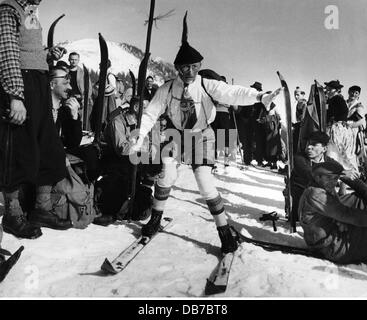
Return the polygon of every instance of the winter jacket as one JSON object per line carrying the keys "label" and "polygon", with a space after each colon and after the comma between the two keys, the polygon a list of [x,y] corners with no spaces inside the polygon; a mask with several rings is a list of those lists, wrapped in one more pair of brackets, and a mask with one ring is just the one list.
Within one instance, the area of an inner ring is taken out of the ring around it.
{"label": "winter jacket", "polygon": [[[80,93],[81,93],[82,99],[82,104],[84,104],[84,87],[85,89],[84,80],[84,71],[82,67],[77,66],[77,75],[76,79],[78,88]],[[89,79],[89,84],[88,99],[91,99],[92,93],[92,86],[90,78]]]}
{"label": "winter jacket", "polygon": [[70,112],[67,107],[63,106],[59,109],[58,116],[56,122],[56,126],[59,133],[64,146],[68,149],[74,148],[79,146],[81,142],[82,138],[82,123],[79,116],[77,120],[72,119]]}
{"label": "winter jacket", "polygon": [[312,249],[320,253],[327,259],[342,264],[363,262],[367,260],[367,225],[366,204],[363,200],[354,193],[340,197],[333,195],[318,187],[309,187],[304,192],[300,200],[298,211],[301,225],[304,231],[304,238],[308,246]]}

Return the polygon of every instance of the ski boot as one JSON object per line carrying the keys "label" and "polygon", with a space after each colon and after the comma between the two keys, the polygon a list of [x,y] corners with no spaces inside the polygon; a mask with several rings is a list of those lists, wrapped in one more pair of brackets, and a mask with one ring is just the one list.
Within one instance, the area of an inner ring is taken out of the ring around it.
{"label": "ski boot", "polygon": [[4,216],[2,222],[3,230],[8,233],[12,234],[19,238],[36,239],[42,235],[41,229],[30,224],[27,220],[25,214],[22,210],[18,198],[18,191],[10,193],[4,193],[5,207],[5,211]]}
{"label": "ski boot", "polygon": [[226,254],[227,253],[234,252],[237,250],[238,246],[238,241],[237,236],[234,236],[229,225],[228,224],[223,226],[217,227],[217,228],[222,245],[221,247],[222,253]]}
{"label": "ski boot", "polygon": [[147,224],[143,226],[141,232],[142,236],[149,237],[150,237],[159,231],[160,225],[161,220],[163,213],[162,211],[157,211],[153,209],[152,210],[151,217]]}
{"label": "ski boot", "polygon": [[229,166],[230,164],[228,156],[226,156],[224,160],[224,168],[230,167]]}
{"label": "ski boot", "polygon": [[112,224],[117,220],[115,216],[107,214],[103,214],[99,216],[95,218],[94,217],[93,224],[94,224],[106,227]]}
{"label": "ski boot", "polygon": [[71,228],[72,224],[70,220],[62,219],[58,216],[56,214],[54,211],[51,199],[51,193],[52,187],[48,185],[43,186],[38,186],[36,196],[35,210],[29,215],[28,219],[31,224],[38,227],[45,227],[57,230],[65,230]]}
{"label": "ski boot", "polygon": [[47,211],[40,209],[35,209],[31,214],[29,218],[29,222],[34,226],[39,227],[45,227],[57,230],[66,230],[70,228],[72,228],[72,224],[70,220],[62,219],[56,215],[53,211],[54,210],[48,211]]}

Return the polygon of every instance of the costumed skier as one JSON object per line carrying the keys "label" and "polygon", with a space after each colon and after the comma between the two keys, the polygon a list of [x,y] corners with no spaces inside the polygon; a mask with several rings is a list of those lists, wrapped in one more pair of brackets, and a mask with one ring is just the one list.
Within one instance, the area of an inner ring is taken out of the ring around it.
{"label": "costumed skier", "polygon": [[[232,105],[251,105],[258,101],[263,102],[268,108],[274,98],[280,93],[281,88],[270,94],[265,94],[254,89],[235,85],[229,85],[222,81],[201,78],[198,74],[203,58],[199,52],[189,45],[187,38],[186,12],[183,22],[182,44],[173,63],[179,75],[175,79],[167,82],[158,89],[152,100],[144,110],[138,140],[131,148],[131,152],[138,152],[142,146],[144,139],[153,127],[160,115],[166,112],[168,120],[167,126],[178,134],[182,140],[188,141],[185,136],[195,135],[197,141],[189,147],[187,143],[183,146],[186,153],[194,152],[195,156],[191,163],[192,167],[201,195],[206,201],[210,212],[214,218],[222,245],[222,252],[227,253],[236,251],[238,244],[228,224],[222,199],[215,186],[215,181],[211,173],[212,166],[214,162],[214,152],[215,136],[210,124],[215,119],[216,111],[212,99],[220,103]],[[152,212],[150,221],[142,229],[142,235],[150,237],[158,231],[164,208],[172,187],[177,177],[177,166],[179,158],[173,156],[179,149],[180,140],[166,145],[167,149],[162,150],[162,171],[155,185]],[[166,152],[170,145],[172,153]]]}

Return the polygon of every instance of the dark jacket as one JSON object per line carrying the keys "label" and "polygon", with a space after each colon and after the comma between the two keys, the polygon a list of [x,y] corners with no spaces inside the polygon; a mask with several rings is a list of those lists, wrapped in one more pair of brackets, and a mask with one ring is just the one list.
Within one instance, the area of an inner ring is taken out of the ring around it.
{"label": "dark jacket", "polygon": [[157,90],[157,88],[156,87],[152,87],[152,88],[149,93],[148,89],[145,87],[144,86],[143,93],[143,100],[146,100],[151,101],[155,94]]}
{"label": "dark jacket", "polygon": [[342,96],[341,95],[337,95],[328,100],[327,121],[327,123],[342,121],[347,121],[348,113],[348,107],[346,102]]}
{"label": "dark jacket", "polygon": [[72,119],[70,112],[67,107],[63,106],[59,109],[56,125],[57,129],[59,133],[64,146],[68,149],[74,148],[79,146],[81,142],[82,138],[82,123],[79,116],[77,120]]}

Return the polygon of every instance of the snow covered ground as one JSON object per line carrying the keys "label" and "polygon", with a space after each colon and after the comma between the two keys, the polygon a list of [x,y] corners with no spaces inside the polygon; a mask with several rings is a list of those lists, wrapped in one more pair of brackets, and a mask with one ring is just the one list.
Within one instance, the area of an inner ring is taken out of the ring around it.
{"label": "snow covered ground", "polygon": [[[127,247],[139,234],[141,223],[117,223],[106,228],[92,224],[86,230],[75,230],[59,231],[43,228],[43,236],[35,240],[20,240],[8,234],[4,234],[2,247],[14,252],[20,245],[26,246],[19,261],[0,285],[0,297],[146,297],[150,298],[167,297],[203,297],[206,280],[216,266],[220,252],[220,243],[213,220],[200,196],[190,166],[181,166],[179,170],[179,178],[168,202],[165,215],[174,218],[173,223],[153,240],[125,270],[115,276],[107,276],[100,272],[100,267],[105,257],[112,259],[123,249]],[[252,297],[367,297],[367,265],[337,266],[327,261],[296,255],[285,254],[278,252],[268,252],[251,244],[242,244],[233,263],[227,291],[216,296],[241,298]],[[305,247],[300,227],[297,234],[290,234],[288,225],[282,220],[277,223],[278,231],[274,233],[271,222],[259,222],[258,218],[265,212],[276,211],[283,216],[283,178],[276,174],[251,168],[243,171],[232,165],[226,171],[220,166],[216,176],[218,188],[225,200],[228,216],[232,224],[241,229],[244,234],[258,239]]]}

